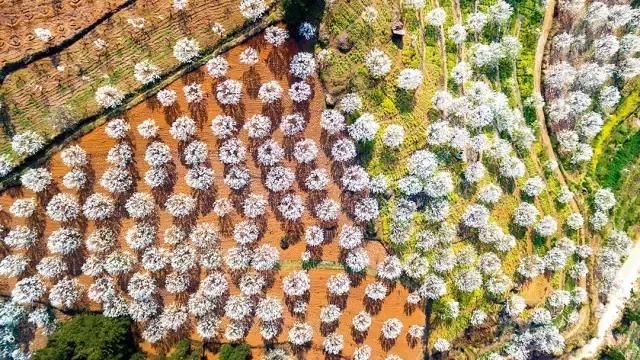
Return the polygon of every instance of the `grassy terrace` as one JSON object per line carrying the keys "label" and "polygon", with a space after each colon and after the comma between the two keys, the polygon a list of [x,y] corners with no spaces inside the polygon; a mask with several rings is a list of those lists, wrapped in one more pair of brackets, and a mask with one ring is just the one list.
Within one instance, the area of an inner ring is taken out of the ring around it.
{"label": "grassy terrace", "polygon": [[[440,87],[442,76],[441,63],[446,60],[448,70],[455,66],[458,56],[456,46],[447,39],[446,46],[446,59],[441,58],[438,43],[438,31],[427,25],[420,34],[420,13],[383,5],[381,1],[358,1],[337,1],[327,13],[324,21],[331,40],[328,44],[334,53],[331,64],[322,70],[321,76],[330,93],[337,95],[355,90],[363,97],[364,111],[374,114],[382,128],[393,123],[402,124],[406,131],[406,140],[399,151],[388,151],[378,139],[367,149],[368,153],[364,160],[370,174],[384,174],[391,180],[397,180],[406,174],[406,159],[416,150],[426,146],[425,130],[428,124],[438,118],[439,114],[431,108],[431,97]],[[523,45],[522,54],[513,66],[501,66],[499,78],[491,79],[494,86],[507,94],[512,106],[523,108],[522,101],[531,94],[533,78],[532,74],[534,53],[543,10],[535,0],[524,0],[511,5],[518,6],[512,22],[505,30],[519,38]],[[543,213],[555,216],[561,226],[571,211],[568,206],[561,206],[554,200],[561,187],[555,178],[545,176],[543,167],[546,157],[540,144],[536,142],[528,154],[520,154],[526,165],[528,176],[541,175],[547,183],[547,189],[535,202]],[[455,338],[461,334],[473,309],[478,307],[494,314],[500,306],[488,300],[481,289],[469,294],[451,293],[435,306],[440,306],[448,300],[455,298],[460,299],[461,313],[457,319],[445,322],[437,320],[429,338]],[[519,239],[516,248],[503,257],[503,271],[510,276],[514,274],[520,258],[528,253],[544,254],[553,245],[553,240],[541,240],[526,232]],[[384,50],[394,61],[393,71],[382,80],[376,81],[369,78],[363,62],[367,52],[374,47]],[[426,83],[418,89],[413,97],[396,88],[395,79],[399,70],[407,67],[422,68]],[[508,231],[512,212],[520,201],[518,193],[505,195],[492,212],[492,219]],[[476,199],[463,195],[458,182],[455,191],[450,197],[451,206],[448,221],[452,223],[459,221],[466,206]],[[399,47],[391,41],[389,25],[401,11],[407,32],[403,46]],[[382,219],[378,235],[384,242],[387,238],[391,221],[390,210],[392,202],[382,209]],[[346,33],[354,46],[348,53],[336,52],[334,40]],[[562,285],[569,290],[576,284],[559,271],[548,280],[555,287]],[[359,17],[367,5],[373,5],[379,12],[378,20],[369,25]],[[453,2],[446,0],[439,3],[447,12],[445,30],[455,23]],[[474,1],[462,1],[461,6],[463,21],[474,9]],[[457,176],[464,168],[464,164],[452,161],[446,170]],[[429,227],[420,214],[414,220],[414,230]],[[478,2],[478,8],[483,11],[494,2],[488,0]],[[412,248],[416,239],[411,239],[398,250],[405,251]],[[529,125],[535,125],[535,115],[524,110]],[[493,40],[490,33],[479,40],[486,43]],[[496,178],[486,177],[482,183],[495,182]],[[460,250],[464,243],[454,244],[454,251]],[[469,43],[466,43],[466,57],[470,54]],[[423,11],[423,17],[433,6],[428,6]],[[453,181],[459,181],[459,177],[455,176]],[[530,245],[526,239],[530,237]]]}
{"label": "grassy terrace", "polygon": [[625,228],[629,227],[632,235],[638,234],[637,224],[640,219],[640,198],[638,194],[640,190],[640,131],[638,127],[638,117],[640,113],[640,95],[638,91],[640,83],[636,82],[629,85],[625,90],[626,96],[617,109],[607,120],[601,132],[594,143],[594,156],[583,182],[589,186],[611,187],[619,201],[618,205],[614,210],[612,220],[617,227]]}

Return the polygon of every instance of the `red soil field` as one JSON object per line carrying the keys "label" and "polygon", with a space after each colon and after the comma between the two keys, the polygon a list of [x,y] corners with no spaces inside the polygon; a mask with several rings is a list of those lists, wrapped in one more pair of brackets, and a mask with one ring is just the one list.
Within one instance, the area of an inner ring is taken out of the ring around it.
{"label": "red soil field", "polygon": [[[200,68],[168,86],[177,92],[178,98],[174,111],[169,112],[162,108],[153,97],[134,107],[124,115],[131,125],[129,136],[135,150],[136,171],[141,178],[149,167],[143,159],[147,141],[136,132],[136,126],[146,119],[154,119],[160,127],[159,138],[171,147],[177,175],[173,193],[192,193],[184,179],[187,169],[180,161],[178,142],[171,137],[168,131],[170,122],[180,115],[189,115],[199,123],[199,129],[195,137],[209,144],[209,161],[215,172],[217,197],[230,196],[230,190],[222,181],[225,167],[218,159],[218,141],[210,129],[211,119],[215,116],[230,111],[219,106],[214,93],[215,81],[211,79],[204,68]],[[286,91],[293,80],[288,77],[288,62],[298,49],[294,43],[275,49],[258,36],[224,54],[231,67],[226,77],[243,81],[242,107],[235,119],[241,120],[264,112],[263,106],[253,93],[252,88],[270,80],[277,80]],[[416,359],[422,356],[422,344],[409,346],[406,334],[410,325],[425,323],[425,314],[418,308],[408,313],[404,311],[408,292],[399,282],[389,293],[380,310],[373,318],[373,323],[364,342],[373,348],[373,359],[381,359],[388,353],[396,354],[405,359]],[[314,328],[313,344],[306,354],[307,359],[324,358],[319,317],[320,307],[329,303],[326,285],[328,277],[343,270],[318,268],[309,270],[311,280],[310,301],[306,319]],[[97,182],[109,165],[106,161],[107,153],[116,141],[106,136],[102,125],[76,142],[90,154],[90,162],[95,174],[92,192],[108,193]],[[364,290],[367,284],[375,281],[374,270],[358,284],[353,284],[337,330],[346,339],[342,355],[350,356],[357,345],[351,334],[351,318],[363,309]],[[323,143],[319,121],[324,104],[323,92],[319,80],[315,77],[310,80],[314,93],[305,111],[308,122],[303,136],[319,144]],[[282,268],[274,277],[275,281],[268,294],[283,299],[282,280],[287,274],[300,268],[300,259],[306,245],[302,239],[280,252]],[[283,225],[275,216],[272,209],[268,208],[265,233],[258,243],[267,243],[280,249],[280,240],[287,235]],[[394,345],[384,350],[379,339],[382,322],[393,317],[400,319],[405,327]],[[9,227],[21,223],[20,219],[9,219],[6,211],[15,198],[36,196],[26,189],[13,188],[0,195],[0,203],[4,208],[5,226]],[[183,95],[182,86],[194,82],[202,83],[206,96],[197,108],[189,107]],[[261,180],[261,171],[251,156],[247,156],[246,164],[252,175],[251,192],[269,195]],[[259,49],[261,61],[255,67],[255,71],[238,61],[239,53],[249,45]],[[381,243],[371,241],[367,245],[371,269],[387,255]],[[340,254],[336,239],[322,245],[322,260],[338,262]],[[51,160],[49,166],[62,192],[61,178],[68,170],[57,154]],[[172,216],[158,207],[159,225],[157,245],[162,245],[161,236],[165,228],[173,224]],[[261,346],[263,342],[259,334],[259,326],[256,320],[246,339],[252,347]],[[282,109],[272,116],[272,121],[278,121],[280,116],[293,112],[293,105],[286,94],[282,102]],[[287,343],[287,332],[294,319],[285,309],[284,328],[277,341]],[[321,150],[314,166],[331,170],[331,162]],[[328,191],[328,197],[340,202],[341,190],[333,179]],[[124,239],[124,231],[135,222],[124,217],[121,221],[120,246],[127,249]],[[198,217],[197,223],[207,222],[217,224],[219,219],[212,211]],[[59,227],[47,217],[43,237],[40,241],[45,242],[46,236]],[[230,235],[225,235],[220,244],[222,252],[236,244]],[[306,227],[317,222],[307,207],[302,223]],[[153,192],[142,179],[137,181],[137,191]],[[158,353],[160,349],[144,342],[141,347],[150,353]],[[351,221],[344,212],[339,217],[338,228]],[[232,212],[232,225],[243,220],[242,213]],[[246,131],[241,129],[238,137],[246,144],[250,144]],[[165,305],[172,303],[175,297],[162,291]],[[296,182],[294,190],[309,200],[309,196]],[[282,144],[282,134],[276,129],[272,138]],[[89,220],[85,234],[89,233],[95,228],[95,224]],[[283,164],[293,169],[297,163],[286,159]],[[82,283],[88,285],[92,280],[82,274]],[[230,294],[239,294],[238,288],[233,287]],[[45,217],[41,204],[38,210]],[[203,278],[207,274],[202,270],[200,274]],[[193,339],[199,339],[194,330]],[[96,304],[86,304],[96,309]],[[261,351],[253,350],[256,355]]]}

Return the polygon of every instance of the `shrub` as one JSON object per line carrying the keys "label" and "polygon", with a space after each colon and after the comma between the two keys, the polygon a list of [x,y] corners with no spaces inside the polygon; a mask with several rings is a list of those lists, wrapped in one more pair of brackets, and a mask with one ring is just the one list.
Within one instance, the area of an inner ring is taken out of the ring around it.
{"label": "shrub", "polygon": [[138,358],[134,356],[137,348],[132,336],[131,327],[131,320],[127,318],[110,318],[93,314],[81,314],[64,323],[49,339],[46,347],[34,353],[32,359],[37,360],[74,359],[99,360],[114,360]]}
{"label": "shrub", "polygon": [[220,348],[219,359],[222,360],[245,360],[250,358],[251,354],[250,347],[246,344],[238,344],[234,345],[230,344],[225,344]]}

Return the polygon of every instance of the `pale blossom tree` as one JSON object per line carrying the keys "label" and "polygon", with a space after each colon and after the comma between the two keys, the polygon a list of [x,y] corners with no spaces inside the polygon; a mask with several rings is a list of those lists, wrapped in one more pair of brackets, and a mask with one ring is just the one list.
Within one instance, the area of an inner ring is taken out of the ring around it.
{"label": "pale blossom tree", "polygon": [[280,129],[285,136],[294,136],[300,134],[304,130],[306,125],[305,120],[302,114],[298,113],[294,113],[292,114],[288,114],[282,117],[280,124]]}
{"label": "pale blossom tree", "polygon": [[160,68],[147,59],[142,61],[135,64],[134,69],[134,79],[144,85],[154,82],[160,78]]}
{"label": "pale blossom tree", "polygon": [[248,170],[245,166],[241,165],[237,165],[230,168],[230,169],[224,179],[224,183],[230,188],[237,191],[242,189],[249,184],[251,177]]}
{"label": "pale blossom tree", "polygon": [[90,220],[104,220],[108,218],[112,215],[115,210],[115,204],[113,200],[109,197],[103,194],[99,193],[94,193],[87,198],[83,206],[83,213],[86,218]]}
{"label": "pale blossom tree", "polygon": [[369,71],[369,74],[374,78],[381,78],[388,74],[391,70],[392,62],[389,56],[380,50],[376,48],[374,48],[366,55],[365,60],[365,64]]}
{"label": "pale blossom tree", "polygon": [[116,108],[122,104],[125,98],[125,93],[113,86],[109,85],[99,87],[96,91],[94,97],[97,104],[106,109]]}
{"label": "pale blossom tree", "polygon": [[363,105],[362,100],[357,93],[346,93],[339,101],[337,107],[340,111],[346,114],[352,114],[360,111]]}
{"label": "pale blossom tree", "polygon": [[331,155],[334,160],[340,162],[346,162],[351,160],[355,158],[357,154],[356,148],[354,142],[347,138],[343,138],[334,142],[333,146],[331,148]]}
{"label": "pale blossom tree", "polygon": [[443,26],[444,22],[446,19],[446,13],[444,9],[440,7],[438,7],[433,9],[427,13],[426,18],[428,24],[435,27],[439,27]]}
{"label": "pale blossom tree", "polygon": [[21,218],[27,218],[31,216],[35,211],[37,206],[36,202],[34,198],[25,198],[21,199],[16,199],[9,208],[9,211],[13,216]]}
{"label": "pale blossom tree", "polygon": [[214,173],[213,169],[203,165],[196,165],[187,171],[187,173],[185,177],[185,181],[188,186],[194,189],[202,191],[207,190],[213,185],[214,179]]}
{"label": "pale blossom tree", "polygon": [[41,135],[31,130],[27,130],[15,135],[11,139],[11,147],[14,152],[20,155],[24,155],[28,156],[34,154],[44,147],[45,143],[45,138]]}
{"label": "pale blossom tree", "polygon": [[195,134],[196,130],[196,125],[194,120],[188,116],[184,115],[175,119],[171,126],[169,130],[170,135],[175,139],[181,141],[186,141],[190,139]]}
{"label": "pale blossom tree", "polygon": [[295,179],[295,175],[292,170],[286,167],[282,166],[273,166],[268,172],[265,181],[265,185],[270,191],[277,192],[281,192],[287,190],[292,186]]}
{"label": "pale blossom tree", "polygon": [[77,200],[73,195],[66,193],[58,193],[52,197],[46,207],[47,216],[53,220],[59,222],[67,222],[76,219],[80,213],[80,206]]}
{"label": "pale blossom tree", "polygon": [[196,200],[189,195],[180,193],[176,193],[169,196],[164,205],[167,210],[171,215],[175,217],[180,218],[190,215],[195,209],[196,205]]}
{"label": "pale blossom tree", "polygon": [[537,234],[542,237],[549,237],[553,235],[557,230],[557,221],[552,216],[548,215],[542,218],[538,223],[535,228]]}
{"label": "pale blossom tree", "polygon": [[147,139],[151,139],[156,137],[158,132],[160,128],[155,122],[153,119],[145,119],[137,128],[138,132],[143,138]]}
{"label": "pale blossom tree", "polygon": [[183,92],[186,100],[188,104],[197,103],[203,100],[205,95],[202,89],[202,85],[198,83],[191,83],[183,86]]}
{"label": "pale blossom tree", "polygon": [[456,84],[462,84],[467,81],[470,80],[473,75],[473,72],[469,64],[463,61],[459,61],[453,68],[451,72],[451,77]]}
{"label": "pale blossom tree", "polygon": [[71,255],[80,247],[82,240],[82,236],[77,229],[64,227],[52,232],[47,239],[47,247],[52,254]]}
{"label": "pale blossom tree", "polygon": [[307,83],[303,81],[297,81],[292,84],[288,91],[289,96],[292,101],[299,103],[304,102],[310,99],[312,95],[312,90],[311,86]]}
{"label": "pale blossom tree", "polygon": [[256,156],[259,164],[265,166],[272,166],[277,164],[284,159],[284,150],[279,144],[279,143],[271,139],[267,139],[258,147]]}
{"label": "pale blossom tree", "polygon": [[345,170],[341,178],[341,182],[344,189],[350,191],[357,192],[365,190],[369,185],[369,176],[365,169],[358,165],[354,165],[345,169]]}
{"label": "pale blossom tree", "polygon": [[466,208],[463,214],[462,220],[465,226],[472,228],[481,228],[487,224],[489,216],[489,210],[482,205],[476,204],[472,204]]}
{"label": "pale blossom tree", "polygon": [[369,256],[366,250],[362,247],[358,247],[348,252],[345,261],[347,268],[351,271],[356,272],[360,272],[364,270],[368,267],[369,263]]}
{"label": "pale blossom tree", "polygon": [[384,145],[392,149],[396,149],[400,147],[404,141],[405,133],[404,129],[401,125],[393,124],[386,127],[383,133],[382,137],[382,141]]}
{"label": "pale blossom tree", "polygon": [[357,201],[354,207],[354,217],[358,222],[363,223],[371,221],[379,217],[379,208],[378,203],[376,199],[371,197],[366,197]]}
{"label": "pale blossom tree", "polygon": [[378,281],[367,285],[365,289],[365,296],[372,301],[381,301],[387,296],[388,288],[381,282]]}
{"label": "pale blossom tree", "polygon": [[266,104],[270,104],[275,103],[281,99],[284,91],[278,82],[274,80],[261,84],[258,93],[258,97],[262,103]]}
{"label": "pale blossom tree", "polygon": [[617,202],[615,196],[612,191],[608,188],[603,188],[596,191],[593,198],[593,205],[596,210],[605,211],[605,212],[609,210],[615,206]]}
{"label": "pale blossom tree", "polygon": [[440,298],[447,293],[447,289],[446,284],[442,278],[438,276],[433,274],[428,274],[425,278],[422,284],[418,290],[418,292],[422,298],[435,300]]}
{"label": "pale blossom tree", "polygon": [[304,52],[297,52],[294,56],[289,65],[290,73],[294,76],[299,78],[304,79],[310,76],[315,72],[317,64],[315,59],[312,53]]}
{"label": "pale blossom tree", "polygon": [[175,44],[173,48],[173,55],[179,62],[183,63],[187,63],[191,62],[198,56],[200,51],[200,47],[198,41],[194,39],[186,38],[186,37],[178,40]]}
{"label": "pale blossom tree", "polygon": [[397,338],[402,330],[403,326],[402,322],[396,318],[390,318],[383,322],[381,330],[382,335],[385,339],[392,340]]}
{"label": "pale blossom tree", "polygon": [[359,141],[371,141],[374,139],[377,132],[379,128],[379,125],[376,121],[373,115],[369,113],[364,113],[356,119],[352,124],[348,126],[348,130],[349,134],[354,140]]}
{"label": "pale blossom tree", "polygon": [[536,197],[540,195],[545,188],[545,184],[542,178],[538,176],[535,176],[528,179],[525,183],[522,189],[525,193],[527,195],[531,197]]}
{"label": "pale blossom tree", "polygon": [[499,0],[488,8],[488,17],[490,21],[495,23],[501,26],[505,25],[513,13],[513,9],[510,4],[509,4],[503,0]]}
{"label": "pale blossom tree", "polygon": [[242,141],[238,139],[233,138],[224,142],[220,147],[218,152],[218,156],[221,162],[225,164],[232,165],[236,165],[240,163],[245,159],[247,151],[246,147]]}
{"label": "pale blossom tree", "polygon": [[517,269],[518,273],[525,278],[530,279],[536,277],[544,272],[545,264],[542,258],[536,255],[531,255],[521,259]]}
{"label": "pale blossom tree", "polygon": [[468,16],[467,19],[466,25],[471,31],[477,35],[482,32],[489,20],[485,13],[476,11]]}
{"label": "pale blossom tree", "polygon": [[320,122],[321,127],[330,135],[334,135],[344,130],[346,126],[345,122],[345,118],[339,111],[332,109],[327,109],[322,111]]}
{"label": "pale blossom tree", "polygon": [[296,322],[290,327],[288,334],[288,340],[292,345],[297,346],[301,346],[305,345],[311,341],[313,336],[313,330],[311,326],[306,323]]}
{"label": "pale blossom tree", "polygon": [[[17,277],[24,273],[29,265],[31,259],[27,256],[23,255],[19,255],[9,254],[3,258],[0,262],[0,276],[5,277]],[[41,272],[39,268],[40,264],[38,264],[37,269],[40,274]],[[40,262],[44,261],[44,259]]]}
{"label": "pale blossom tree", "polygon": [[282,319],[283,313],[283,307],[281,301],[278,299],[273,297],[267,296],[259,301],[257,305],[255,313],[258,318],[263,322],[268,322],[277,321]]}
{"label": "pale blossom tree", "polygon": [[18,304],[23,305],[28,305],[33,303],[41,299],[45,294],[47,290],[46,286],[40,278],[36,276],[24,278],[18,281],[11,292],[11,297],[12,301]]}
{"label": "pale blossom tree", "polygon": [[240,245],[248,245],[257,241],[260,235],[260,231],[257,225],[252,221],[242,221],[234,226],[233,235],[234,240]]}
{"label": "pale blossom tree", "polygon": [[336,333],[332,333],[327,335],[323,341],[323,348],[326,353],[332,355],[339,355],[342,350],[344,346],[344,336]]}
{"label": "pale blossom tree", "polygon": [[316,191],[320,191],[326,189],[326,188],[330,182],[329,174],[323,169],[315,169],[309,174],[305,180],[305,185],[309,190]]}
{"label": "pale blossom tree", "polygon": [[207,71],[210,76],[214,78],[223,78],[227,73],[229,65],[226,59],[218,55],[209,60],[206,64]]}
{"label": "pale blossom tree", "polygon": [[454,44],[458,45],[459,46],[465,42],[467,37],[467,32],[465,28],[462,24],[458,23],[457,23],[448,28],[447,34],[450,40],[454,42]]}
{"label": "pale blossom tree", "polygon": [[521,202],[519,206],[514,210],[513,216],[513,220],[516,225],[523,227],[527,227],[533,225],[536,221],[539,213],[535,205],[525,202]]}
{"label": "pale blossom tree", "polygon": [[286,220],[291,221],[298,221],[302,216],[305,210],[304,203],[302,199],[299,195],[292,194],[288,194],[283,197],[280,201],[277,207],[279,212]]}
{"label": "pale blossom tree", "polygon": [[321,245],[325,239],[324,230],[319,226],[315,225],[311,225],[305,229],[305,241],[307,245],[313,247]]}
{"label": "pale blossom tree", "polygon": [[109,149],[107,157],[107,162],[113,165],[118,167],[123,168],[127,167],[133,160],[133,150],[129,144],[123,143],[118,143]]}
{"label": "pale blossom tree", "polygon": [[340,210],[340,205],[335,201],[331,199],[325,199],[315,206],[315,213],[318,218],[322,221],[326,222],[330,222],[335,221],[338,217]]}
{"label": "pale blossom tree", "polygon": [[264,37],[267,42],[275,47],[278,47],[284,44],[288,40],[289,36],[289,32],[285,29],[281,27],[277,26],[271,26],[267,28],[266,27]]}
{"label": "pale blossom tree", "polygon": [[222,82],[216,86],[216,97],[219,102],[223,105],[237,105],[240,101],[242,93],[242,84],[240,81],[228,79]]}
{"label": "pale blossom tree", "polygon": [[267,6],[263,0],[241,0],[239,7],[241,13],[244,18],[250,21],[255,21],[264,15],[267,10]]}
{"label": "pale blossom tree", "polygon": [[176,103],[177,97],[177,95],[175,91],[170,89],[164,89],[159,91],[156,95],[156,97],[159,103],[164,107],[169,107]]}
{"label": "pale blossom tree", "polygon": [[105,189],[112,193],[123,193],[129,190],[133,185],[133,180],[132,176],[129,171],[118,167],[109,167],[103,174],[100,179],[100,185]]}
{"label": "pale blossom tree", "polygon": [[0,176],[4,176],[11,172],[13,168],[15,165],[14,161],[10,158],[8,154],[1,154],[0,157]]}
{"label": "pale blossom tree", "polygon": [[400,71],[397,81],[397,86],[402,89],[410,91],[416,90],[423,82],[423,76],[421,71],[417,69],[408,68]]}
{"label": "pale blossom tree", "polygon": [[301,296],[305,294],[310,288],[310,279],[306,271],[299,270],[301,271],[296,271],[289,274],[283,279],[283,290],[286,296]]}
{"label": "pale blossom tree", "polygon": [[228,138],[236,132],[237,128],[236,120],[230,116],[226,115],[218,115],[213,118],[211,128],[215,136],[219,139],[223,140]]}

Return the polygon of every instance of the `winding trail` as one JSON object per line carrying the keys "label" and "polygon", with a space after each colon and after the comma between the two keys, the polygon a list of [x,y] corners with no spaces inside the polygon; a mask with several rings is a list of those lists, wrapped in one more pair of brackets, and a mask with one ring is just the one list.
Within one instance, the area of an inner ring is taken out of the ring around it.
{"label": "winding trail", "polygon": [[[533,95],[542,99],[542,68],[547,42],[553,25],[556,3],[557,0],[547,0],[545,8],[544,18],[536,49],[534,61],[533,86]],[[558,168],[554,172],[555,177],[561,186],[568,187],[566,176],[553,147],[546,122],[543,105],[541,102],[536,102],[535,106],[536,116],[539,125],[541,142],[549,160],[554,161],[558,164]],[[590,307],[585,305],[579,312],[579,318],[575,325],[563,334],[566,340],[581,332],[589,322],[591,311]],[[579,285],[582,287],[587,288],[591,296],[591,303],[597,300],[596,290],[594,286],[593,276],[593,270],[589,274],[592,281],[587,282],[587,278],[581,278]],[[586,243],[590,240],[592,248],[595,250],[595,238],[583,227],[579,233],[579,239]],[[586,213],[575,199],[580,196],[578,194],[569,202],[572,212],[579,213],[586,217]],[[594,259],[590,264],[592,269],[596,266]]]}
{"label": "winding trail", "polygon": [[[542,75],[542,65],[546,46],[549,35],[552,28],[556,3],[556,0],[548,0],[546,4],[544,18],[536,49],[534,61],[533,86],[533,95],[542,99],[541,83]],[[535,107],[541,138],[542,144],[550,160],[558,162],[550,137],[546,123],[543,105],[541,102],[536,102]],[[555,171],[558,179],[562,186],[567,186],[566,180],[562,171],[558,169]],[[575,211],[578,207],[574,199],[571,203],[571,206]]]}
{"label": "winding trail", "polygon": [[570,359],[591,359],[596,357],[599,351],[606,341],[607,336],[612,329],[621,318],[626,302],[629,298],[640,273],[640,241],[636,241],[626,260],[618,271],[614,281],[615,287],[613,291],[609,296],[609,301],[605,306],[597,325],[595,336],[585,345],[581,348],[577,350],[571,355]]}

